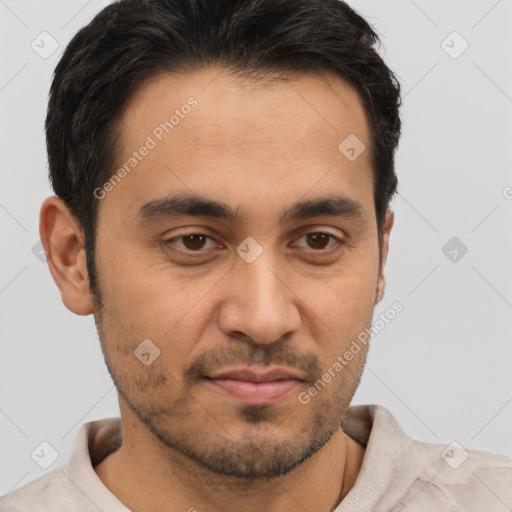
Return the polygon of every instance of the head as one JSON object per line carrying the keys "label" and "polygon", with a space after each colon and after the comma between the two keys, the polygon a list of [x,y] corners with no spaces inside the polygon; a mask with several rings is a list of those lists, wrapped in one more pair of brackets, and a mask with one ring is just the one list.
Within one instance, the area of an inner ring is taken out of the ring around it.
{"label": "head", "polygon": [[[171,452],[177,451],[215,473],[241,478],[260,478],[285,474],[319,450],[339,428],[360,379],[367,352],[367,345],[305,405],[298,397],[312,387],[348,348],[353,340],[371,324],[374,307],[384,293],[384,266],[393,219],[389,206],[397,185],[393,159],[400,133],[398,82],[376,51],[377,36],[365,20],[339,0],[123,0],[107,7],[73,37],[56,69],[50,95],[46,128],[51,182],[56,194],[42,205],[41,232],[51,271],[67,308],[78,314],[94,314],[106,362],[118,390],[122,415],[130,417]],[[275,370],[288,377],[289,389],[278,398],[261,401],[237,397],[221,374],[241,369]]]}

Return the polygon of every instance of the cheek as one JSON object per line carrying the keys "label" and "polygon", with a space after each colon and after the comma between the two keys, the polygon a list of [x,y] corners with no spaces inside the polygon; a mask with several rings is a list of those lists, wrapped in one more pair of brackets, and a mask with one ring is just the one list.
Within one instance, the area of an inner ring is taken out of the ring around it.
{"label": "cheek", "polygon": [[300,293],[313,312],[328,326],[337,334],[340,329],[352,331],[352,329],[364,329],[372,315],[375,304],[376,290],[378,279],[378,256],[368,258],[367,254],[360,253],[353,256],[350,261],[346,260],[335,269],[331,270],[328,276],[317,279],[306,280],[302,284]]}
{"label": "cheek", "polygon": [[[150,252],[139,249],[120,240],[112,240],[105,244],[98,266],[100,281],[105,307],[112,316],[128,331],[139,336],[161,336],[175,324],[185,313],[189,302],[188,294],[189,290],[179,278],[171,267],[163,268],[161,262],[156,263],[155,258],[148,257]],[[158,251],[154,249],[150,253],[154,254]]]}
{"label": "cheek", "polygon": [[[154,265],[148,259],[127,257],[136,253],[133,249],[123,256],[118,253],[117,257],[103,262],[104,268],[108,268],[109,272],[103,272],[105,278],[101,280],[105,310],[109,313],[104,315],[107,348],[117,351],[116,358],[126,363],[123,373],[136,371],[143,381],[139,384],[144,386],[144,375],[156,383],[163,379],[152,369],[161,365],[170,376],[171,381],[181,381],[183,368],[190,359],[194,346],[201,338],[206,323],[211,320],[214,313],[214,303],[208,299],[210,290],[214,290],[222,275],[216,272],[205,273],[195,278],[179,269],[171,266]],[[147,339],[151,340],[160,352],[155,362],[142,373],[138,360],[133,368],[134,351],[142,341]]]}

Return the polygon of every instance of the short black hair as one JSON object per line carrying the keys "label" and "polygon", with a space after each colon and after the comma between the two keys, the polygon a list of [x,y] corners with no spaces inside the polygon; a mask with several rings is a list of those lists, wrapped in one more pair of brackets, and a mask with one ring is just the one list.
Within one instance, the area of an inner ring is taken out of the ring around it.
{"label": "short black hair", "polygon": [[93,192],[114,174],[120,138],[122,113],[132,95],[144,83],[165,73],[193,71],[208,66],[220,66],[241,76],[257,79],[282,76],[287,72],[316,72],[329,69],[350,84],[362,98],[370,128],[374,186],[375,210],[380,232],[385,215],[397,187],[394,158],[400,135],[400,84],[378,53],[379,38],[368,22],[341,0],[119,0],[106,7],[72,38],[54,72],[45,123],[50,179],[55,194],[63,200],[77,220],[83,232],[91,293],[96,291],[94,252],[98,199]]}

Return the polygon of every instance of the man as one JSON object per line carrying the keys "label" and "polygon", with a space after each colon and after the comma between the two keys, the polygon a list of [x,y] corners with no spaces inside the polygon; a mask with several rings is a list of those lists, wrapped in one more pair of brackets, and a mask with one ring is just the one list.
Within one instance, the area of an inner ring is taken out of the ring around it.
{"label": "man", "polygon": [[393,159],[400,132],[400,85],[374,49],[377,39],[369,24],[339,0],[122,0],[107,7],[72,39],[57,67],[51,90],[46,127],[51,181],[56,193],[41,208],[40,231],[50,270],[67,308],[78,315],[94,314],[107,366],[118,390],[121,416],[87,423],[78,432],[69,463],[0,499],[1,511],[250,511],[503,511],[512,506],[512,459],[502,456],[424,443],[406,437],[386,408],[374,405],[349,407],[364,367],[374,308],[384,294],[384,270],[394,218],[389,206],[397,185]]}

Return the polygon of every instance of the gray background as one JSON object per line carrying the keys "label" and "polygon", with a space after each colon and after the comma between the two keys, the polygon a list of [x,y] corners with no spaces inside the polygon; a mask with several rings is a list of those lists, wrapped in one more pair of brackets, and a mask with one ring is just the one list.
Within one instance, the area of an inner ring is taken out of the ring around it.
{"label": "gray background", "polygon": [[[401,190],[394,204],[396,219],[387,271],[388,293],[375,313],[385,311],[394,301],[402,302],[404,310],[374,338],[365,373],[353,403],[379,403],[389,408],[409,436],[444,445],[456,440],[465,447],[512,455],[512,337],[511,333],[512,293],[512,187],[512,71],[512,1],[355,0],[350,2],[382,34],[384,58],[401,79],[404,95],[403,136],[396,160]],[[108,1],[28,1],[0,0],[1,68],[0,73],[1,143],[0,228],[1,232],[0,321],[0,496],[45,473],[30,456],[43,440],[49,442],[59,454],[49,471],[66,461],[76,430],[86,421],[118,415],[116,393],[103,361],[92,316],[74,316],[64,306],[46,265],[31,252],[38,239],[38,217],[41,201],[52,193],[48,185],[43,125],[51,74],[69,39]],[[45,60],[30,47],[43,31],[50,33],[60,47]],[[443,252],[442,248],[454,236],[457,240]],[[469,251],[462,256],[462,243]],[[460,56],[466,40],[469,46]]]}

